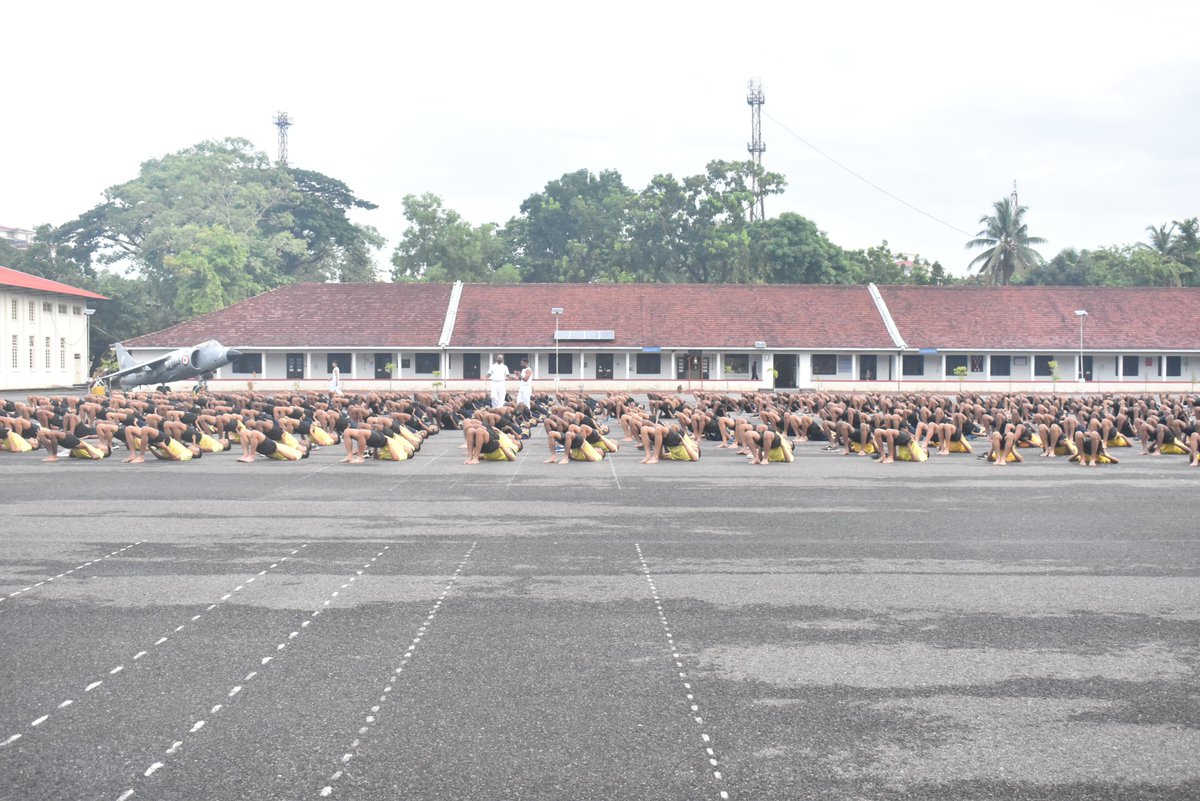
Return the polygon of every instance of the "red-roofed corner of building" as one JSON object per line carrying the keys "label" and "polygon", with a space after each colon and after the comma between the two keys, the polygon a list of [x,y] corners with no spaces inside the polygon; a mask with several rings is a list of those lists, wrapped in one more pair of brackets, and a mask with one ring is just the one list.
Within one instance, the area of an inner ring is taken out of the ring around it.
{"label": "red-roofed corner of building", "polygon": [[109,300],[105,296],[55,281],[4,267],[0,267],[0,286],[8,287],[101,300]]}

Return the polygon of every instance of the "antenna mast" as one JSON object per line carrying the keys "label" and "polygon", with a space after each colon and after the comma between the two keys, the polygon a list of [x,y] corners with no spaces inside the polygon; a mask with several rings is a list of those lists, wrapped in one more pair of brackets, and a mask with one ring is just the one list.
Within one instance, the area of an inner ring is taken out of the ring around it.
{"label": "antenna mast", "polygon": [[751,106],[752,128],[752,137],[747,147],[754,167],[751,183],[752,201],[750,208],[750,221],[761,220],[765,219],[764,198],[759,177],[762,170],[762,153],[766,150],[762,139],[761,122],[761,112],[762,106],[765,102],[765,97],[760,80],[750,80],[748,86],[747,103]]}
{"label": "antenna mast", "polygon": [[279,111],[275,118],[274,123],[278,128],[278,166],[283,167],[288,167],[288,129],[291,125],[292,121],[285,111]]}

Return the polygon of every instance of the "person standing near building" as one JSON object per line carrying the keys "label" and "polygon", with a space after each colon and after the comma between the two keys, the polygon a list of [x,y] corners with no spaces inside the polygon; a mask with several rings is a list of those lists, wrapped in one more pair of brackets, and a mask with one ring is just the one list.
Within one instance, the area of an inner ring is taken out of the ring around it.
{"label": "person standing near building", "polygon": [[331,376],[329,386],[330,395],[338,395],[342,394],[340,379],[340,368],[337,362],[334,360],[331,370]]}
{"label": "person standing near building", "polygon": [[530,367],[528,359],[521,359],[521,366],[518,374],[519,386],[517,402],[518,407],[523,406],[528,410],[531,406],[533,371]]}
{"label": "person standing near building", "polygon": [[498,354],[490,368],[488,374],[490,380],[491,394],[491,404],[493,408],[502,407],[506,402],[506,379],[511,377],[504,362],[503,355]]}

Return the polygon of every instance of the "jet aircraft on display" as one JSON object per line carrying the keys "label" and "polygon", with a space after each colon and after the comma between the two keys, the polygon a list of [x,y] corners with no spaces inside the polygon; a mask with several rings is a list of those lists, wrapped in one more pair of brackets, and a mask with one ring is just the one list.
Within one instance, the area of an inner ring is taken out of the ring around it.
{"label": "jet aircraft on display", "polygon": [[113,345],[120,369],[95,379],[96,383],[122,389],[131,389],[144,385],[156,384],[163,387],[171,382],[199,378],[202,383],[211,378],[216,370],[231,363],[242,355],[238,350],[222,346],[217,340],[209,340],[193,346],[177,349],[163,356],[144,362],[137,362],[120,342]]}

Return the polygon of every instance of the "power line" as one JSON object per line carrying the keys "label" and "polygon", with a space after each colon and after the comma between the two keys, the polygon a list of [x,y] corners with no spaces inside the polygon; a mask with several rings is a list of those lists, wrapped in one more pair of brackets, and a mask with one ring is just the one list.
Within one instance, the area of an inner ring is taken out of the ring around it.
{"label": "power line", "polygon": [[786,132],[815,152],[854,177],[888,197],[920,214],[965,236],[970,237],[974,235],[955,226],[929,213],[878,185],[843,164],[801,136],[768,113],[763,112],[765,116]]}

